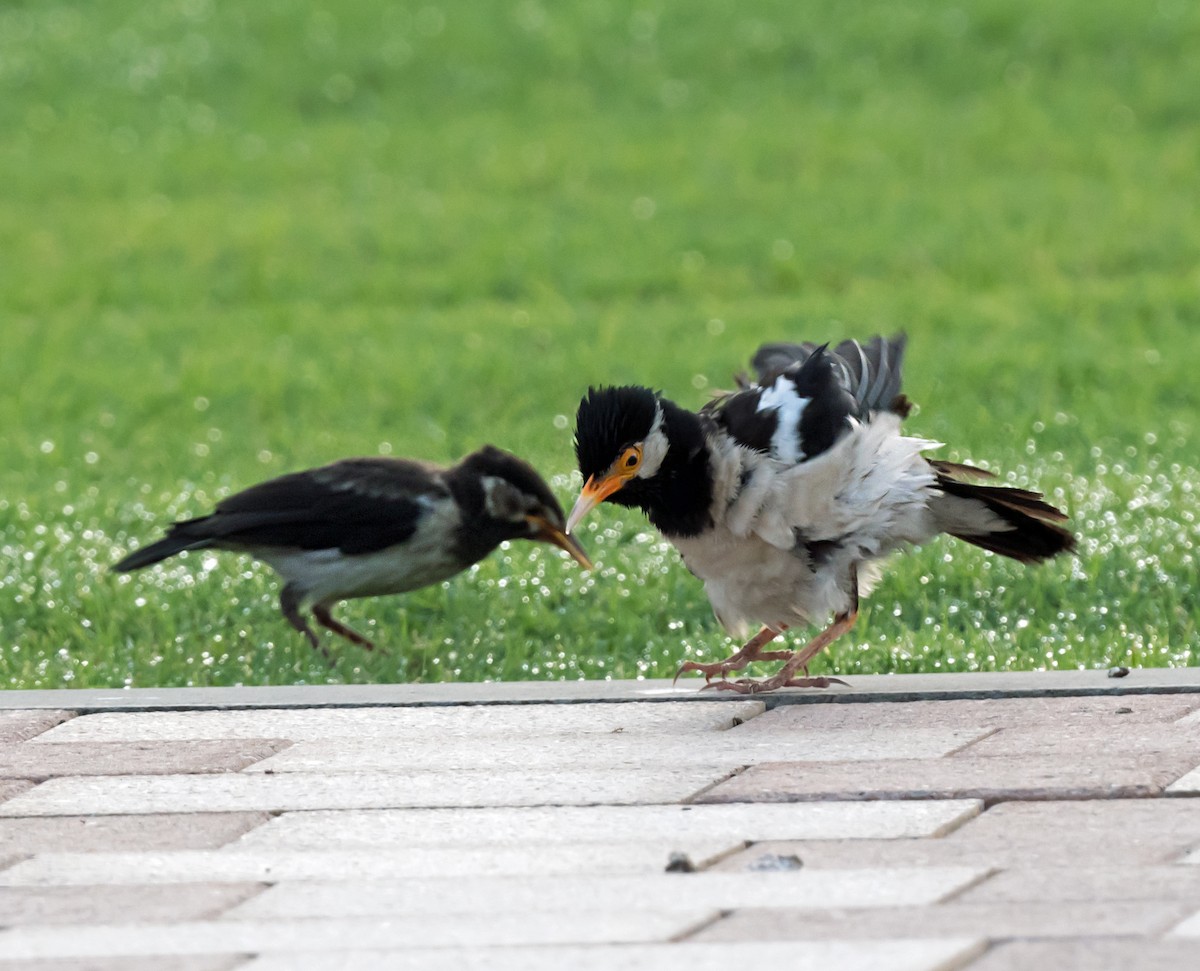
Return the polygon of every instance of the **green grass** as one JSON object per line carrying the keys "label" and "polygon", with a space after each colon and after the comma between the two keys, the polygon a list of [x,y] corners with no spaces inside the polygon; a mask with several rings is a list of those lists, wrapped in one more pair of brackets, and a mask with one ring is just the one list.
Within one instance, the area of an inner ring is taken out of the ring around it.
{"label": "green grass", "polygon": [[349,603],[342,613],[390,648],[382,657],[346,646],[331,669],[279,618],[270,572],[242,558],[192,556],[127,580],[107,566],[169,522],[268,476],[353,454],[404,454],[449,461],[487,440],[529,456],[571,501],[571,415],[588,383],[641,381],[696,407],[764,341],[910,332],[906,389],[923,407],[908,426],[1065,503],[1081,536],[1081,555],[1030,571],[945,540],[896,561],[856,628],[819,666],[824,672],[984,670],[1194,662],[1197,639],[1197,363],[1200,359],[1200,226],[1197,191],[1200,14],[1192,4],[1100,0],[873,3],[479,2],[465,6],[344,1],[321,11],[279,1],[8,2],[0,7],[0,327],[0,686],[34,687],[669,675],[681,660],[729,650],[697,583],[636,514],[598,509],[583,537],[602,569],[590,576],[552,550],[517,544],[451,582],[407,596]]}

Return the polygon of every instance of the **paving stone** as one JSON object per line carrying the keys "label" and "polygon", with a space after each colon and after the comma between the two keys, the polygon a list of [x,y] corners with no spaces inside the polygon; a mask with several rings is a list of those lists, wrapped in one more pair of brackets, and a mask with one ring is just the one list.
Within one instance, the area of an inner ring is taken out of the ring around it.
{"label": "paving stone", "polygon": [[1068,723],[1047,731],[1045,726],[1020,727],[1004,727],[961,749],[954,757],[1057,755],[1068,758],[1142,754],[1168,752],[1183,755],[1190,752],[1193,765],[1200,762],[1200,724],[1185,728],[1169,722],[1128,721],[1115,718],[1088,722]]}
{"label": "paving stone", "polygon": [[614,971],[727,971],[738,968],[786,968],[793,971],[955,971],[984,949],[983,941],[961,939],[809,942],[802,950],[789,942],[745,942],[698,945],[686,943],[576,947],[515,947],[500,949],[456,948],[443,950],[369,951],[263,956],[245,966],[244,971],[453,971]]}
{"label": "paving stone", "polygon": [[665,941],[713,919],[717,915],[703,911],[661,913],[625,910],[617,912],[590,911],[577,914],[524,914],[482,915],[465,922],[460,916],[438,918],[395,915],[379,918],[355,918],[255,921],[183,922],[167,925],[77,925],[67,933],[60,927],[17,927],[0,934],[0,958],[145,956],[163,953],[184,954],[303,952],[324,950],[433,947],[611,943]]}
{"label": "paving stone", "polygon": [[33,787],[33,782],[17,779],[0,779],[0,803],[27,791]]}
{"label": "paving stone", "polygon": [[499,877],[340,883],[280,883],[224,915],[228,919],[364,916],[393,914],[428,915],[604,910],[629,908],[662,910],[731,909],[742,907],[806,907],[819,900],[824,907],[875,907],[938,902],[985,878],[988,871],[977,868],[929,868],[900,869],[820,870],[765,873],[660,873],[651,875],[524,878]]}
{"label": "paving stone", "polygon": [[319,851],[279,849],[207,852],[199,851],[102,853],[96,854],[46,853],[22,861],[0,872],[0,887],[170,884],[199,882],[361,881],[502,875],[662,874],[672,855],[680,852],[701,867],[745,845],[731,839],[705,841],[684,840],[664,841],[585,842],[542,847],[526,845],[390,848],[370,848]]}
{"label": "paving stone", "polygon": [[31,779],[71,776],[217,773],[237,771],[289,747],[290,741],[275,739],[234,739],[224,740],[130,742],[79,742],[13,746],[0,751],[0,775]]}
{"label": "paving stone", "polygon": [[1145,866],[1133,868],[1126,866],[1090,866],[1082,865],[1053,867],[1037,866],[1016,867],[999,871],[955,897],[956,901],[966,903],[1039,901],[1049,902],[1076,901],[1174,900],[1189,901],[1200,908],[1200,869],[1175,865]]}
{"label": "paving stone", "polygon": [[1034,969],[1051,969],[1055,971],[1181,971],[1194,965],[1196,958],[1196,945],[1194,941],[1150,938],[1123,939],[1108,937],[1090,940],[1040,941],[1014,941],[995,944],[981,957],[965,966],[964,971],[1030,971]]}
{"label": "paving stone", "polygon": [[26,709],[8,710],[0,709],[0,746],[26,741],[74,717],[76,713],[70,710],[36,709]]}
{"label": "paving stone", "polygon": [[199,813],[185,814],[35,817],[29,818],[0,818],[0,853],[86,852],[133,850],[209,849],[225,845],[272,818],[266,812],[245,812],[241,813]]}
{"label": "paving stone", "polygon": [[1173,795],[1185,795],[1189,796],[1200,795],[1200,765],[1184,775],[1167,787],[1167,792]]}
{"label": "paving stone", "polygon": [[318,812],[286,813],[243,837],[237,847],[304,849],[437,846],[557,845],[565,843],[638,840],[722,842],[725,847],[744,841],[797,839],[826,840],[897,840],[946,834],[975,816],[981,807],[977,801],[814,803],[795,805],[743,805],[550,807]]}
{"label": "paving stone", "polygon": [[109,886],[0,887],[0,926],[123,923],[131,921],[155,923],[196,920],[216,917],[264,889],[264,884],[245,883],[241,884],[189,883],[170,886],[146,885]]}
{"label": "paving stone", "polygon": [[775,802],[820,800],[929,799],[978,798],[988,802],[1043,799],[1105,799],[1156,796],[1187,770],[1196,757],[1189,753],[1161,752],[1139,756],[1094,753],[1086,758],[1069,758],[1065,755],[996,756],[976,758],[956,757],[938,759],[827,763],[805,762],[777,762],[755,765],[695,798],[700,802]]}
{"label": "paving stone", "polygon": [[987,734],[967,729],[933,729],[879,732],[871,730],[815,731],[784,736],[761,734],[748,736],[732,731],[667,735],[648,746],[644,735],[620,733],[538,736],[522,735],[492,740],[482,746],[476,737],[450,736],[433,740],[423,734],[409,738],[342,739],[301,742],[253,766],[253,771],[294,772],[403,772],[415,769],[459,769],[488,768],[493,772],[527,772],[532,769],[589,767],[664,768],[711,765],[733,768],[769,760],[855,761],[859,760],[929,758],[948,754]]}
{"label": "paving stone", "polygon": [[953,901],[930,908],[920,907],[875,908],[865,920],[863,912],[840,909],[741,909],[701,929],[688,940],[699,941],[779,940],[902,937],[909,932],[935,936],[1009,938],[1080,937],[1114,937],[1161,934],[1174,925],[1189,911],[1191,905],[1177,901],[1127,901],[1117,908],[1110,902],[1060,902],[1049,908],[1044,902],[966,904]]}
{"label": "paving stone", "polygon": [[[1077,866],[1084,862],[1113,866],[1174,863],[1180,855],[1200,843],[1200,814],[1192,800],[1176,799],[1065,802],[1013,802],[996,805],[940,839],[875,840],[869,839],[816,839],[762,842],[717,864],[720,869],[738,869],[753,865],[760,855],[797,855],[806,867],[907,866]],[[795,808],[826,804],[798,803]],[[861,805],[886,805],[890,803],[865,803]]]}
{"label": "paving stone", "polygon": [[622,804],[678,802],[727,776],[736,766],[701,768],[552,771],[498,774],[487,771],[410,771],[406,773],[351,773],[327,776],[304,774],[257,774],[69,777],[52,779],[0,805],[0,816],[28,816],[88,813],[96,815],[144,812],[224,812],[250,810],[281,810],[510,805]]}
{"label": "paving stone", "polygon": [[1184,722],[1200,721],[1200,694],[1141,695],[1023,698],[835,704],[781,705],[739,728],[739,734],[800,732],[818,729],[879,729],[940,727],[994,728],[1044,726],[1058,731],[1083,724],[1105,732],[1112,723],[1126,726],[1136,723],[1171,723],[1192,713]]}
{"label": "paving stone", "polygon": [[168,954],[162,954],[145,957],[132,958],[128,957],[104,958],[91,957],[56,959],[6,960],[0,957],[0,971],[231,971],[244,968],[249,957],[236,955],[196,955],[184,956]]}
{"label": "paving stone", "polygon": [[686,702],[596,703],[340,709],[330,708],[203,711],[108,712],[82,716],[59,727],[38,741],[125,741],[254,738],[284,738],[296,741],[341,738],[416,737],[518,735],[592,732],[662,734],[718,731],[730,729],[736,720],[749,721],[766,710],[763,701],[746,701],[712,705]]}
{"label": "paving stone", "polygon": [[1177,925],[1171,932],[1171,936],[1176,937],[1200,937],[1200,910]]}
{"label": "paving stone", "polygon": [[[1196,706],[1190,713],[1183,716],[1179,719],[1179,725],[1187,727],[1200,724],[1200,706]],[[1189,695],[1188,698],[1195,697]]]}

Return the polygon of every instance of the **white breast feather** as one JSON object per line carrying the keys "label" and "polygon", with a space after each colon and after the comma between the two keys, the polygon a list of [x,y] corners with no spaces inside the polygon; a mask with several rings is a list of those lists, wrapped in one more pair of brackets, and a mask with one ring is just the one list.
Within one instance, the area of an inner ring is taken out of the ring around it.
{"label": "white breast feather", "polygon": [[[713,530],[696,537],[673,539],[690,569],[705,581],[706,591],[721,622],[735,634],[744,634],[749,621],[771,625],[802,623],[847,608],[849,601],[843,582],[851,561],[860,564],[860,591],[866,594],[878,573],[869,562],[906,543],[922,543],[938,532],[927,506],[935,475],[920,452],[938,445],[934,442],[899,435],[899,417],[882,413],[867,424],[854,423],[851,431],[830,450],[793,467],[725,439],[712,440],[714,472]],[[843,544],[824,568],[812,569],[807,557],[795,553],[798,542],[834,540]]]}
{"label": "white breast feather", "polygon": [[797,529],[809,540],[833,540],[851,536],[868,548],[893,548],[903,542],[922,542],[937,533],[926,506],[935,474],[921,456],[923,450],[939,447],[939,443],[899,435],[900,417],[885,412],[864,425],[853,421],[852,431],[830,449],[807,462],[781,472],[774,485],[773,495],[764,505],[754,530],[776,546],[794,544]]}

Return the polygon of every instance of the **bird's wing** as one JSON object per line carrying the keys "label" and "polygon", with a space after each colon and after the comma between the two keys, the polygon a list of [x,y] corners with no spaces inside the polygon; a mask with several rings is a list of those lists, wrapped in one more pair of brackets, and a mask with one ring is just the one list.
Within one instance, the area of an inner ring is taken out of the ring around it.
{"label": "bird's wing", "polygon": [[439,503],[451,501],[450,493],[436,467],[404,459],[366,458],[345,460],[315,469],[286,475],[252,487],[221,501],[212,515],[176,525],[175,529],[181,536],[208,539],[218,545],[290,547],[311,550],[336,548],[347,554],[368,553],[401,543],[413,536],[421,520]]}
{"label": "bird's wing", "polygon": [[865,346],[848,339],[831,352],[826,345],[775,343],[761,346],[752,361],[759,378],[758,383],[710,402],[702,411],[740,445],[767,453],[787,466],[803,462],[825,452],[850,431],[852,420],[867,422],[875,412],[891,411],[903,417],[909,408],[900,394],[901,366],[905,341],[903,334],[888,340],[876,336]]}
{"label": "bird's wing", "polygon": [[920,543],[934,534],[926,509],[934,475],[928,462],[919,460],[921,453],[939,443],[900,435],[900,416],[885,412],[872,422],[851,421],[851,430],[832,447],[811,460],[776,472],[756,473],[766,479],[765,494],[745,526],[772,544],[784,549],[815,543],[819,545],[855,543],[868,555],[876,555],[897,540]]}
{"label": "bird's wing", "polygon": [[854,340],[844,340],[831,351],[826,346],[809,343],[774,343],[762,345],[751,360],[759,386],[768,387],[774,384],[779,376],[803,364],[819,352],[824,352],[839,373],[839,381],[854,397],[863,416],[875,411],[893,410],[900,396],[902,363],[907,340],[906,335],[900,333],[888,339],[877,335],[864,345]]}

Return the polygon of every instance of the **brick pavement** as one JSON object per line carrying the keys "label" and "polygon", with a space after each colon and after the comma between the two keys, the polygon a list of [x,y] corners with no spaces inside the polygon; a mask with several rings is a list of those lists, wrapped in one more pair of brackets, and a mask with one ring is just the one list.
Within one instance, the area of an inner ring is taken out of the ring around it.
{"label": "brick pavement", "polygon": [[290,696],[286,689],[158,693],[16,693],[25,709],[0,711],[0,968],[45,971],[281,971],[390,968],[471,969],[727,968],[764,962],[820,971],[1183,968],[1193,964],[1200,936],[1200,671],[1139,685],[1136,672],[1122,682],[1042,675],[1049,696],[1036,698],[1038,679],[987,676],[893,679],[874,693],[789,693],[762,700],[714,697],[655,683],[554,689],[465,686],[458,705],[449,686],[405,686],[393,706],[382,691],[361,705],[334,690],[327,708],[312,687]]}

